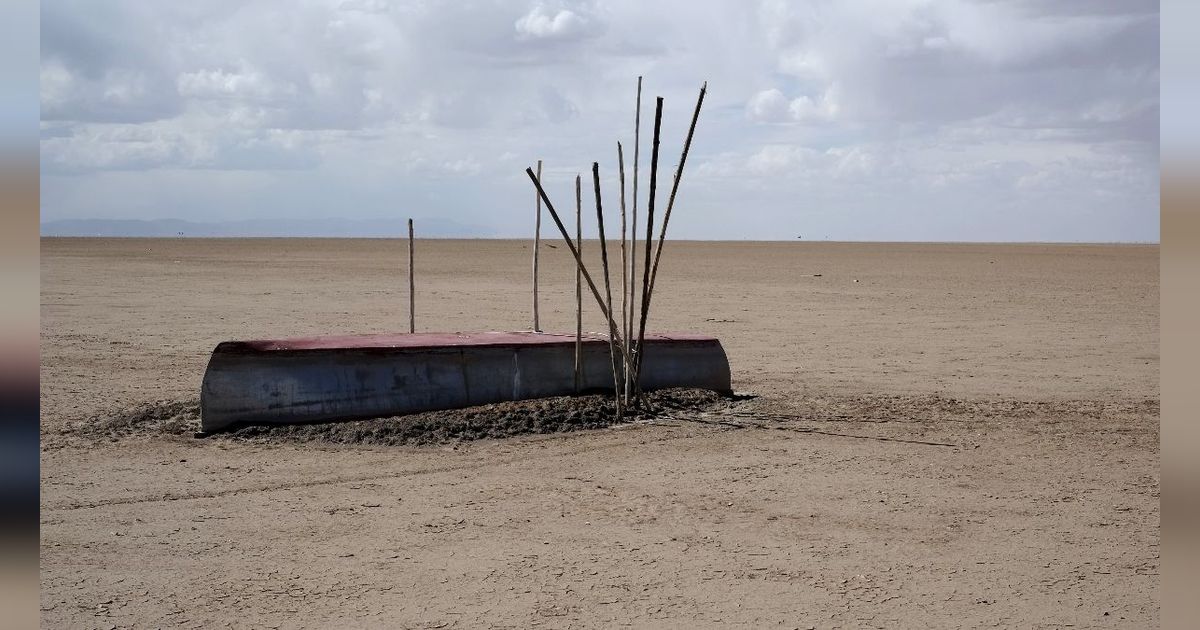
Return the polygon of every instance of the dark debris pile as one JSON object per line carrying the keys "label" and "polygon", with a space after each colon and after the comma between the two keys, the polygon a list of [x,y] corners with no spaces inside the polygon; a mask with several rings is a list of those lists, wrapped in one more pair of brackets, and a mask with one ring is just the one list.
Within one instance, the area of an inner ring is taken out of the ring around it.
{"label": "dark debris pile", "polygon": [[[268,443],[290,442],[371,445],[426,445],[533,434],[548,434],[608,427],[618,423],[612,397],[596,394],[499,403],[462,409],[433,411],[378,419],[286,425],[243,426],[210,435],[205,438]],[[181,401],[159,401],[84,419],[63,430],[63,436],[94,441],[112,441],[131,438],[197,435],[200,429],[200,407],[198,399]],[[690,389],[668,389],[649,393],[644,396],[644,408],[626,416],[622,422],[651,419],[682,413],[713,410],[727,406],[730,399],[714,392]]]}

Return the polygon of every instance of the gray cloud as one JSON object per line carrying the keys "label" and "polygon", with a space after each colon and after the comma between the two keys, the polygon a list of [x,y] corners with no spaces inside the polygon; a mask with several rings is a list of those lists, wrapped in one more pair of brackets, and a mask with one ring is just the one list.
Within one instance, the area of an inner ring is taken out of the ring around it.
{"label": "gray cloud", "polygon": [[[198,218],[191,213],[316,217],[337,207],[369,217],[415,203],[422,211],[516,235],[526,232],[529,192],[522,168],[543,157],[550,185],[567,199],[572,177],[598,160],[611,187],[617,138],[632,145],[634,77],[646,75],[646,132],[655,95],[666,97],[664,173],[673,165],[700,82],[711,85],[673,226],[691,237],[792,238],[795,232],[846,238],[1157,240],[1158,229],[1158,11],[1156,2],[893,0],[714,2],[509,2],[494,0],[440,3],[365,1],[167,3],[48,1],[42,4],[42,149],[44,218]],[[134,189],[152,204],[122,203]]]}

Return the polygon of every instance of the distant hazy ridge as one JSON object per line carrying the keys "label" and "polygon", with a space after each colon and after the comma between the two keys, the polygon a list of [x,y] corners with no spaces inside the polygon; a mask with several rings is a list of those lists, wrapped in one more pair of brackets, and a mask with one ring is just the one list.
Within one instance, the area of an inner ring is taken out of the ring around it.
{"label": "distant hazy ridge", "polygon": [[[263,219],[206,223],[174,219],[140,220],[84,219],[42,222],[40,230],[42,236],[147,237],[170,237],[174,236],[195,237],[391,237],[407,235],[407,219],[328,219],[275,220]],[[495,231],[488,227],[464,224],[442,218],[414,218],[415,231],[419,237],[481,237],[496,236]]]}

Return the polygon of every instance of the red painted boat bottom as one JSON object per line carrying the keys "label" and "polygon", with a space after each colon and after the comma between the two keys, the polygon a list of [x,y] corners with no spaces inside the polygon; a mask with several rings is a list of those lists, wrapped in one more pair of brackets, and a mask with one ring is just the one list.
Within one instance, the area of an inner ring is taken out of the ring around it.
{"label": "red painted boat bottom", "polygon": [[[555,333],[524,331],[510,332],[401,333],[392,333],[303,337],[268,340],[255,340],[222,342],[216,350],[227,352],[316,351],[325,350],[408,349],[412,350],[457,347],[573,345],[577,339],[574,333]],[[646,334],[645,340],[647,344],[663,342],[717,342],[715,337],[691,333],[660,332]],[[607,335],[596,333],[583,333],[583,343],[608,343]]]}

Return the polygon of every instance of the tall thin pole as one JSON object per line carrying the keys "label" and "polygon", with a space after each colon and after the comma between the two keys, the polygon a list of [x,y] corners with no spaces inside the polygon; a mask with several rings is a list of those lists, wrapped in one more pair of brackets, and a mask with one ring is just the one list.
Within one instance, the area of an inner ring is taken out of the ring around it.
{"label": "tall thin pole", "polygon": [[623,396],[627,402],[629,395],[629,367],[628,330],[630,321],[628,307],[628,291],[629,277],[628,254],[626,246],[627,227],[626,218],[626,201],[625,170],[623,158],[623,149],[621,143],[617,141],[620,188],[621,226],[621,254],[622,258],[621,283],[621,329],[626,342],[623,367],[623,383],[617,396]]}
{"label": "tall thin pole", "polygon": [[414,232],[413,221],[410,217],[407,222],[408,226],[408,264],[409,298],[410,333],[415,333],[415,292],[414,269]]}
{"label": "tall thin pole", "polygon": [[[576,201],[576,256],[579,263],[576,267],[576,308],[577,330],[575,349],[574,380],[575,392],[579,393],[581,388],[582,354],[582,268],[581,257],[582,253],[581,188],[581,177],[577,174],[575,183]],[[539,187],[539,198],[542,193]]]}
{"label": "tall thin pole", "polygon": [[644,296],[644,301],[648,310],[651,301],[659,263],[662,253],[665,236],[684,167],[693,137],[698,118],[706,91],[707,83],[705,82],[700,91],[687,136],[682,151],[680,161],[675,170],[673,183],[660,231],[658,243],[650,276],[649,293]]}
{"label": "tall thin pole", "polygon": [[[599,165],[595,161],[592,167],[598,227],[598,232],[601,250],[601,257],[605,283],[606,297],[606,302],[610,316],[610,332],[615,326],[615,322],[611,320],[612,314],[612,302],[610,272],[608,260],[600,187]],[[617,366],[617,359],[616,340],[610,333],[609,338],[609,345],[617,413],[618,418],[624,416],[621,401],[621,376]]]}
{"label": "tall thin pole", "polygon": [[[642,86],[642,77],[638,76],[635,112],[635,139],[632,194],[633,194],[631,235],[630,246],[630,273],[628,325],[623,334],[628,341],[630,355],[636,357],[640,352],[640,346],[633,347],[634,327],[634,310],[636,302],[636,280],[638,208],[638,182],[640,147],[640,117]],[[635,391],[637,386],[635,381],[634,386]]]}
{"label": "tall thin pole", "polygon": [[646,323],[649,305],[647,298],[650,283],[651,251],[658,161],[663,101],[663,97],[657,97],[652,147],[650,182],[647,209],[647,222],[645,252],[640,320],[638,335],[638,346],[639,350],[635,368],[635,386],[640,383],[640,369],[644,354],[643,350]]}
{"label": "tall thin pole", "polygon": [[[536,217],[535,222],[535,237],[533,251],[532,274],[532,298],[533,332],[541,332],[539,317],[539,264],[540,242],[540,230],[542,210],[541,198],[535,192]],[[538,160],[537,167],[537,174],[540,181],[542,173],[542,160]]]}
{"label": "tall thin pole", "polygon": [[[616,329],[613,317],[606,305],[604,299],[583,262],[582,258],[576,243],[576,239],[572,239],[561,219],[537,177],[531,168],[527,168],[525,172],[542,197],[543,202],[561,235],[569,251],[575,260],[577,267],[595,300],[610,329],[610,333],[617,341],[621,340],[620,332]],[[577,192],[577,206],[581,204]]]}

